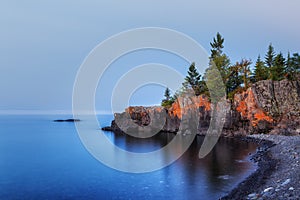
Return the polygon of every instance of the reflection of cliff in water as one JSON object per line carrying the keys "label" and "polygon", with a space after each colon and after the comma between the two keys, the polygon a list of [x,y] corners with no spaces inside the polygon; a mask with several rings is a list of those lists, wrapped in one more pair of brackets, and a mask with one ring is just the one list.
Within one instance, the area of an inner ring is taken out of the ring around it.
{"label": "reflection of cliff in water", "polygon": [[[234,182],[242,177],[244,173],[252,169],[253,165],[247,159],[250,152],[254,152],[257,146],[256,144],[247,142],[234,138],[227,138],[221,137],[216,145],[210,153],[204,158],[200,160],[198,156],[199,150],[203,141],[204,137],[200,136],[197,136],[189,148],[179,160],[178,160],[172,165],[164,169],[164,173],[168,176],[175,173],[179,176],[180,173],[188,185],[197,185],[201,179],[206,179],[205,182],[209,184],[208,189],[212,191],[216,191],[224,187],[224,183],[231,187]],[[175,134],[167,133],[161,133],[149,138],[144,139],[136,138],[123,134],[115,134],[111,133],[113,136],[112,142],[119,146],[119,147],[132,152],[148,152],[157,150],[168,144],[175,136]],[[169,153],[163,152],[159,159],[168,159]],[[179,142],[177,148],[179,152],[182,147]],[[109,132],[105,133],[109,135]],[[182,170],[182,172],[177,170]]]}

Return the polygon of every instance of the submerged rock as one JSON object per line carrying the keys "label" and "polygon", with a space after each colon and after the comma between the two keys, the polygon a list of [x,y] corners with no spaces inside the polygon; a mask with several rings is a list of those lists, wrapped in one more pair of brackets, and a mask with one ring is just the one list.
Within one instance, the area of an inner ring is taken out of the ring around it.
{"label": "submerged rock", "polygon": [[78,122],[81,120],[79,119],[59,119],[55,120],[52,121],[56,122]]}

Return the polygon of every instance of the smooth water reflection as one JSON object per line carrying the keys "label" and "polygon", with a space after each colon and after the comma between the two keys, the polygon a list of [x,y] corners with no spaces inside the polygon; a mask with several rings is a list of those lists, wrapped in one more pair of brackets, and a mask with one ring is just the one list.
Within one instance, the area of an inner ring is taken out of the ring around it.
{"label": "smooth water reflection", "polygon": [[[236,139],[221,138],[211,153],[203,159],[198,159],[198,154],[203,138],[198,136],[186,153],[177,161],[164,169],[149,173],[141,174],[133,174],[120,172],[109,168],[94,159],[84,148],[77,134],[73,123],[53,123],[52,119],[67,118],[71,116],[27,116],[0,116],[0,199],[217,199],[228,192],[240,181],[248,175],[255,169],[255,165],[248,161],[248,153],[254,151],[257,145],[240,141]],[[145,140],[108,132],[103,133],[115,144],[124,149],[135,152],[146,152],[156,150],[167,144],[175,136],[171,134],[161,134]],[[101,116],[102,124],[109,125],[112,116]],[[162,159],[168,155],[161,155]],[[100,130],[98,134],[103,134]]]}

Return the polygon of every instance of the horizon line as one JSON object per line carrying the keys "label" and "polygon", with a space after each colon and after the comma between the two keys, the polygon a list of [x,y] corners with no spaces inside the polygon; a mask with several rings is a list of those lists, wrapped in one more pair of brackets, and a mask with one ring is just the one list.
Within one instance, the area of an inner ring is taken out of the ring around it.
{"label": "horizon line", "polygon": [[[31,110],[23,109],[15,110],[17,109],[12,109],[10,110],[0,110],[0,115],[48,115],[73,115],[73,114],[72,110]],[[96,113],[96,115],[103,114],[114,114],[110,111],[106,110],[96,110],[95,112],[83,111],[82,112],[83,115],[88,115]]]}

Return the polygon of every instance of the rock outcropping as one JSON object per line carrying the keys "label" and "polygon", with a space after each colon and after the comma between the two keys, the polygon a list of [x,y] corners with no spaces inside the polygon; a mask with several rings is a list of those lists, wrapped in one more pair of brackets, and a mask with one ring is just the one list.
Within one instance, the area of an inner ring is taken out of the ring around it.
{"label": "rock outcropping", "polygon": [[[225,113],[223,134],[230,135],[242,135],[256,133],[267,133],[276,134],[295,135],[300,134],[300,81],[286,81],[288,80],[277,81],[265,80],[254,84],[244,92],[234,95],[234,101],[226,100],[222,108]],[[168,110],[160,106],[152,107],[130,107],[126,109],[124,113],[115,114],[115,118],[110,127],[104,127],[103,130],[120,131],[126,131],[132,128],[132,123],[137,125],[137,128],[155,124],[155,121],[159,121],[161,115],[165,116],[165,120],[160,130],[166,132],[178,132],[184,116],[186,116],[188,112],[193,111],[197,112],[198,128],[197,127],[198,134],[205,134],[210,124],[213,111],[218,112],[218,107],[211,104],[208,97],[204,95],[198,96],[191,96],[187,98],[179,97]],[[115,120],[119,121],[117,124]],[[121,126],[122,130],[118,127]]]}

